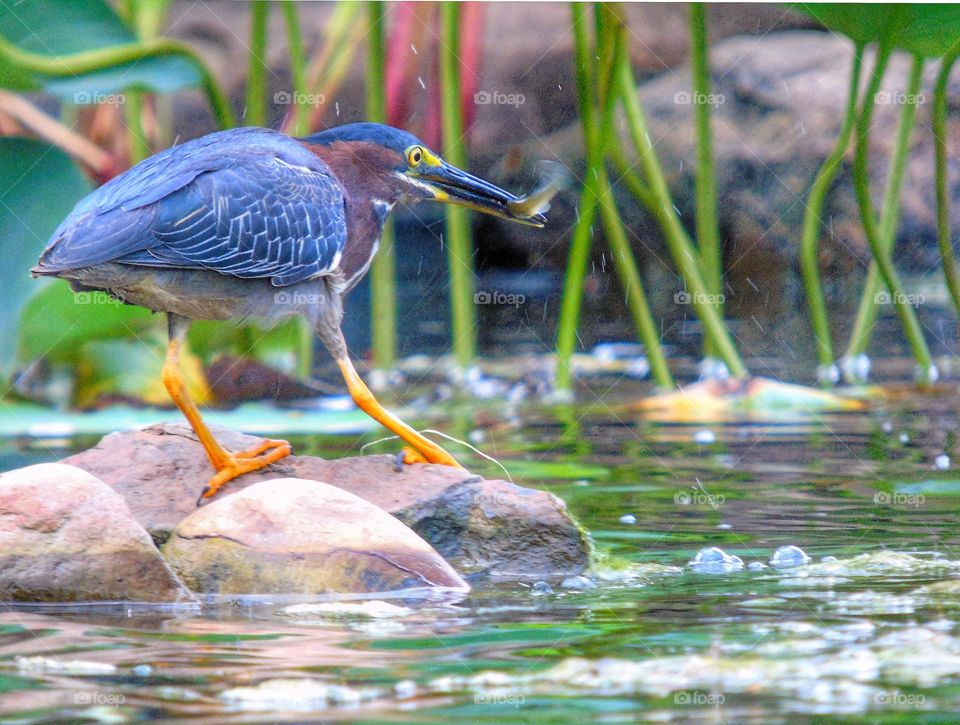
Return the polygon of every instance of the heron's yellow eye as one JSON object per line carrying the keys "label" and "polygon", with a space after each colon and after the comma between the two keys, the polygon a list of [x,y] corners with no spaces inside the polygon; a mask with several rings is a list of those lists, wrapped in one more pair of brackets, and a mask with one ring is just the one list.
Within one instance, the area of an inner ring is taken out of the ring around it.
{"label": "heron's yellow eye", "polygon": [[411,146],[407,152],[407,159],[410,166],[413,167],[418,166],[424,158],[424,151],[422,147],[418,146]]}

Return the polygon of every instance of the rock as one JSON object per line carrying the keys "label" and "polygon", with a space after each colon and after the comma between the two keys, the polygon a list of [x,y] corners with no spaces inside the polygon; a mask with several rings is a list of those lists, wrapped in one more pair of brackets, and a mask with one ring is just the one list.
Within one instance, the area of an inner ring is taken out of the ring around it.
{"label": "rock", "polygon": [[[496,480],[484,480],[465,471],[437,465],[406,466],[397,472],[393,456],[377,455],[330,460],[309,456],[290,456],[270,469],[251,473],[231,482],[219,496],[233,494],[257,482],[287,476],[327,482],[367,500],[411,527],[462,573],[495,575],[535,580],[551,576],[561,577],[580,573],[589,563],[589,541],[567,512],[564,502],[551,494]],[[213,472],[191,430],[184,424],[156,424],[138,431],[124,431],[105,436],[95,447],[63,460],[99,477],[126,499],[136,519],[162,544],[180,520],[193,513],[196,496]],[[218,427],[214,434],[229,448],[237,450],[255,445],[261,439]]]}
{"label": "rock", "polygon": [[191,597],[189,593],[164,561],[145,530],[136,521],[122,497],[92,475],[75,467],[59,464],[40,464],[0,474],[0,599],[26,601],[77,601],[108,600],[172,602]]}
{"label": "rock", "polygon": [[325,483],[293,478],[281,478],[257,483],[200,508],[178,524],[163,549],[164,556],[192,590],[206,594],[349,593],[385,592],[424,587],[469,588],[456,572],[428,544],[403,524],[365,500]]}

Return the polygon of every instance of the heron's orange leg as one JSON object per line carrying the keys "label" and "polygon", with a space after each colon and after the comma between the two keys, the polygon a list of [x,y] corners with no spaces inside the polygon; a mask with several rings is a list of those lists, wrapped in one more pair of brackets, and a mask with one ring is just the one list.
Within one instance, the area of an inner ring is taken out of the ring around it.
{"label": "heron's orange leg", "polygon": [[289,443],[285,441],[267,439],[249,450],[234,453],[226,450],[214,437],[204,422],[196,405],[189,395],[179,365],[180,339],[174,338],[169,341],[167,354],[162,371],[163,382],[173,400],[184,415],[203,446],[216,473],[208,482],[197,502],[211,497],[225,484],[243,474],[258,470],[289,455],[291,451]]}
{"label": "heron's orange leg", "polygon": [[337,361],[352,398],[360,409],[399,437],[410,446],[404,450],[406,463],[435,463],[459,468],[463,468],[448,452],[422,435],[389,411],[382,407],[356,371],[350,359],[346,357]]}

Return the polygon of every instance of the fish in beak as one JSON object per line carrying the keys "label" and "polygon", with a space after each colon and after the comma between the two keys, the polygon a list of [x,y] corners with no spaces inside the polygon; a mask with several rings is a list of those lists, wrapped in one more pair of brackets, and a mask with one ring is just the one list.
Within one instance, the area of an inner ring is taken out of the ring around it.
{"label": "fish in beak", "polygon": [[549,208],[549,201],[565,184],[566,172],[562,165],[552,162],[541,162],[541,181],[532,193],[519,197],[441,160],[439,165],[426,168],[417,175],[418,180],[429,186],[435,200],[459,205],[501,218],[536,227],[543,227],[547,220],[544,214]]}

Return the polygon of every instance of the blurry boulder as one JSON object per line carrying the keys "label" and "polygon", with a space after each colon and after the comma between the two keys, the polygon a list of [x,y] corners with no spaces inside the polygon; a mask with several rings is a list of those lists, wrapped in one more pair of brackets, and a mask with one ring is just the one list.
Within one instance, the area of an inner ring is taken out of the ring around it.
{"label": "blurry boulder", "polygon": [[192,590],[205,594],[354,593],[384,592],[426,587],[468,589],[467,585],[442,557],[408,527],[367,501],[325,483],[293,478],[283,478],[259,482],[198,509],[178,524],[163,549],[164,556]]}
{"label": "blurry boulder", "polygon": [[190,594],[162,558],[147,532],[135,520],[122,497],[92,475],[75,467],[59,464],[40,464],[0,474],[0,600],[39,601],[128,601],[173,602],[189,598]]}
{"label": "blurry boulder", "polygon": [[[425,539],[461,573],[522,578],[576,574],[589,563],[589,542],[560,499],[550,493],[475,476],[464,470],[430,464],[396,467],[395,456],[379,455],[326,460],[317,457],[292,455],[267,469],[249,473],[229,483],[218,498],[233,494],[255,483],[284,476],[326,482],[361,497],[399,519]],[[119,432],[105,436],[95,447],[63,460],[97,476],[126,499],[136,519],[162,544],[181,520],[194,513],[196,497],[213,472],[205,454],[190,428],[183,424],[158,424],[140,430]],[[213,433],[230,450],[251,448],[263,439],[216,426]]]}

